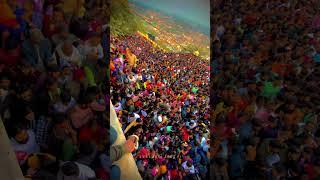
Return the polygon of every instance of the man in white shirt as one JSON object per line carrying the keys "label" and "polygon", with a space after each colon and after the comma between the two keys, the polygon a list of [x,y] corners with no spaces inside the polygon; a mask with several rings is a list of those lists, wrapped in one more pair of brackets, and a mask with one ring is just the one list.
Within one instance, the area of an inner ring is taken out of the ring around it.
{"label": "man in white shirt", "polygon": [[[11,137],[11,145],[16,154],[24,154],[27,156],[33,153],[37,153],[40,151],[40,147],[39,146],[36,142],[36,140],[34,132],[32,130],[28,130],[23,127],[18,125],[15,129],[15,135],[12,139]],[[25,160],[19,156],[17,156],[18,161],[21,163]]]}
{"label": "man in white shirt", "polygon": [[142,76],[140,72],[137,76],[136,74],[136,78],[138,81],[142,81]]}
{"label": "man in white shirt", "polygon": [[129,74],[128,79],[130,83],[135,83],[136,81],[136,80],[135,76],[131,75],[130,76]]}
{"label": "man in white shirt", "polygon": [[123,110],[122,105],[119,101],[118,103],[116,103],[114,107],[116,112],[121,111],[119,110]]}
{"label": "man in white shirt", "polygon": [[82,57],[79,52],[77,48],[73,46],[72,41],[66,40],[68,41],[64,41],[62,44],[58,45],[53,56],[54,60],[54,62],[60,62],[60,67],[67,66],[65,65],[77,66],[81,66],[82,61]]}
{"label": "man in white shirt", "polygon": [[95,172],[89,167],[85,165],[75,162],[67,162],[63,163],[59,171],[57,176],[57,180],[86,180],[95,179],[96,177]]}
{"label": "man in white shirt", "polygon": [[163,119],[161,114],[159,115],[158,115],[157,119],[159,123],[161,123]]}
{"label": "man in white shirt", "polygon": [[129,123],[136,120],[136,119],[140,118],[140,115],[136,114],[137,113],[133,113],[129,116],[128,121]]}
{"label": "man in white shirt", "polygon": [[184,161],[186,162],[182,163],[182,168],[183,166],[185,173],[190,175],[191,174],[195,174],[195,169],[192,163],[188,161]]}
{"label": "man in white shirt", "polygon": [[83,47],[79,47],[83,50],[83,54],[87,57],[87,61],[94,60],[102,59],[104,56],[103,47],[102,49],[101,42],[101,37],[97,34],[92,34],[90,39],[86,41],[84,46]]}

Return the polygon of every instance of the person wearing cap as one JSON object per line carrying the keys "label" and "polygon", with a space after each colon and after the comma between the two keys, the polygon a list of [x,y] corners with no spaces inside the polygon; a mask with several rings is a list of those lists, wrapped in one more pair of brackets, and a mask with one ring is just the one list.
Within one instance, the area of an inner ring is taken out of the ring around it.
{"label": "person wearing cap", "polygon": [[24,57],[24,61],[26,64],[31,66],[35,68],[40,71],[45,71],[52,61],[51,57],[52,57],[51,49],[51,45],[49,41],[45,38],[44,37],[42,33],[39,29],[34,28],[29,31],[30,35],[30,37],[23,42],[22,45],[22,50]]}

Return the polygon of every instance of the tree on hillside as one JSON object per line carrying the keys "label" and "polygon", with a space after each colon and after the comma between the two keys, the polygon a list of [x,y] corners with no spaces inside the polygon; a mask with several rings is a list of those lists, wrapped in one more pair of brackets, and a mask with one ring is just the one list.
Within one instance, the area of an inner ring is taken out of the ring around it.
{"label": "tree on hillside", "polygon": [[142,29],[142,23],[138,16],[132,12],[132,7],[130,7],[128,0],[114,0],[116,1],[111,1],[110,8],[111,12],[110,21],[110,30],[112,35],[117,36],[122,36],[128,34],[132,34]]}

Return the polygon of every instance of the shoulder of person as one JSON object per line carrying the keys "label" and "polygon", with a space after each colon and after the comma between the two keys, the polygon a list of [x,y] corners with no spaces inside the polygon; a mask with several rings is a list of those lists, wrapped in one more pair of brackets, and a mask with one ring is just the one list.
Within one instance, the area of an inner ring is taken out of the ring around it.
{"label": "shoulder of person", "polygon": [[27,131],[28,135],[31,136],[32,139],[35,135],[34,131],[30,129],[28,130]]}
{"label": "shoulder of person", "polygon": [[28,39],[22,42],[22,48],[25,49],[29,49],[30,48],[32,44],[30,40]]}
{"label": "shoulder of person", "polygon": [[82,174],[85,178],[95,178],[96,176],[94,171],[88,166],[75,162],[77,165],[78,166],[80,175],[79,174],[80,178]]}
{"label": "shoulder of person", "polygon": [[44,45],[51,46],[51,43],[49,39],[46,38],[41,41],[41,45]]}

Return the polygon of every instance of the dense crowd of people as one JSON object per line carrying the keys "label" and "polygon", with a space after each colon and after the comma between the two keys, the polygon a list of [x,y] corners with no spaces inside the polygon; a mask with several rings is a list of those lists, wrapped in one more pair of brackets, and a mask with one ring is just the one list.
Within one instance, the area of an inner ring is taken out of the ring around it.
{"label": "dense crowd of people", "polygon": [[107,77],[108,71],[107,56],[109,52],[107,30],[107,6],[106,1],[96,0],[69,0],[65,1],[59,0],[0,0],[0,78],[0,93],[1,101],[0,106],[1,120],[5,126],[18,161],[24,176],[31,179],[108,179],[109,162],[107,157],[109,153],[108,137],[109,115],[107,94],[109,90]]}
{"label": "dense crowd of people", "polygon": [[214,2],[211,16],[212,26],[212,65],[211,94],[210,99],[213,109],[211,116],[213,125],[211,131],[212,144],[211,149],[211,179],[244,179],[249,180],[278,179],[320,179],[320,156],[319,93],[320,31],[320,16],[319,11],[320,1],[314,0],[303,1],[293,0],[238,0],[226,1],[222,0]]}
{"label": "dense crowd of people", "polygon": [[126,137],[138,136],[139,147],[133,153],[139,171],[143,179],[195,179],[199,178],[204,179],[208,177],[209,153],[210,142],[209,131],[209,87],[210,75],[209,62],[198,57],[191,53],[166,53],[155,47],[144,37],[136,35],[121,37],[111,37],[111,57],[110,66],[111,99]]}

